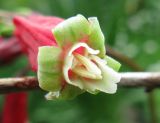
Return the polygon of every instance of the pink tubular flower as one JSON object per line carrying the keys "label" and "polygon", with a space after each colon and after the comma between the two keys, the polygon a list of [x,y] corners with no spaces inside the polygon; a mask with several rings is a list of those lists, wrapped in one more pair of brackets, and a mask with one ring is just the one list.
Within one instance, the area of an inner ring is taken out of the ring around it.
{"label": "pink tubular flower", "polygon": [[50,92],[46,96],[47,99],[67,99],[72,98],[86,91],[90,93],[95,94],[101,91],[107,93],[115,93],[117,89],[117,82],[119,82],[121,77],[116,71],[120,68],[120,64],[116,61],[108,56],[105,55],[105,40],[98,21],[96,17],[92,17],[87,19],[82,15],[78,15],[65,20],[55,17],[47,17],[39,15],[32,15],[34,16],[22,17],[14,17],[14,23],[16,27],[16,35],[19,39],[22,45],[24,50],[27,54],[29,58],[33,70],[37,71],[38,75],[39,86],[43,89]]}
{"label": "pink tubular flower", "polygon": [[27,53],[28,56],[33,70],[36,71],[37,71],[37,63],[38,47],[43,46],[57,46],[56,40],[55,39],[51,31],[52,27],[53,28],[59,23],[63,21],[63,19],[55,17],[46,17],[39,15],[33,15],[26,17],[22,17],[18,16],[13,19],[15,20],[13,20],[16,27],[15,35],[19,38],[20,42],[22,45],[24,52]]}
{"label": "pink tubular flower", "polygon": [[4,108],[2,118],[2,122],[0,123],[26,123],[28,119],[27,112],[27,94],[23,92],[19,93],[17,93],[7,94],[5,98]]}

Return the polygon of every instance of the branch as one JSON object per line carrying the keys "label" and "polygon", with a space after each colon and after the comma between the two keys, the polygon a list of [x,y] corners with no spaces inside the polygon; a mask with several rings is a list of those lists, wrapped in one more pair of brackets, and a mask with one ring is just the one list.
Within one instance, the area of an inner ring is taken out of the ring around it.
{"label": "branch", "polygon": [[140,87],[153,88],[160,87],[160,72],[123,72],[125,73],[121,73],[122,78],[119,84],[120,86],[129,87]]}
{"label": "branch", "polygon": [[[129,87],[133,88],[136,87],[140,87],[155,88],[160,87],[160,72],[127,72],[129,73],[123,72],[125,73],[120,73],[122,77],[121,81],[117,84],[120,86],[125,87]],[[1,78],[0,81],[0,93],[5,93],[19,91],[24,91],[28,90],[39,89],[37,78],[33,77],[19,77],[17,78]]]}
{"label": "branch", "polygon": [[24,91],[28,90],[39,89],[38,82],[36,78],[34,77],[18,77],[14,78],[4,78],[0,79],[0,93],[6,93],[20,91]]}
{"label": "branch", "polygon": [[113,49],[109,46],[107,44],[106,49],[106,54],[114,58],[123,63],[133,70],[136,71],[143,71],[143,70],[138,64],[134,62],[134,60],[128,57]]}

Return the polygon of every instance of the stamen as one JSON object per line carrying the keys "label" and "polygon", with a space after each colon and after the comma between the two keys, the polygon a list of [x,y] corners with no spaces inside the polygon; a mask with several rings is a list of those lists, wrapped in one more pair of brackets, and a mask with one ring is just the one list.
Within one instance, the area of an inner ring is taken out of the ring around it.
{"label": "stamen", "polygon": [[88,71],[89,72],[95,75],[101,75],[101,71],[97,66],[97,65],[90,60],[90,59],[79,54],[75,53],[74,55],[77,60],[82,64],[85,66]]}
{"label": "stamen", "polygon": [[88,78],[91,79],[102,79],[102,76],[100,75],[96,75],[91,73],[84,68],[79,66],[76,67],[71,70],[78,75],[82,77]]}

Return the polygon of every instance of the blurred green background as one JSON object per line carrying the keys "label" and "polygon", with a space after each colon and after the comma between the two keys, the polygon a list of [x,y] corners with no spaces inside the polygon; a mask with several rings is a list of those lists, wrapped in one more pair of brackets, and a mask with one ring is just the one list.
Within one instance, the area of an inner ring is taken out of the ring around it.
{"label": "blurred green background", "polygon": [[[99,20],[102,29],[105,35],[106,39],[106,44],[108,44],[118,51],[131,58],[147,71],[160,71],[160,44],[159,46],[160,38],[160,0],[6,0],[0,0],[0,9],[13,11],[22,8],[30,8],[34,10],[43,14],[49,15],[53,15],[65,18],[76,15],[76,14],[80,13],[87,17],[93,16],[97,16]],[[69,101],[46,101],[43,97],[45,93],[40,91],[35,91],[29,92],[29,98],[28,107],[29,113],[30,123],[150,123],[150,113],[148,105],[148,97],[146,92],[145,94],[145,89],[133,89],[119,88],[117,93],[113,95],[105,94],[101,93],[95,96],[87,93],[83,94],[79,96],[73,100]],[[14,76],[16,72],[26,66],[27,60],[25,56],[22,56],[13,63],[7,66],[0,66],[0,77],[7,77]],[[155,99],[156,113],[159,123],[160,121],[160,91],[155,89],[154,93]],[[123,63],[121,71],[133,71],[124,64]],[[2,110],[3,99],[2,95],[0,103]],[[35,74],[31,72],[30,74]]]}

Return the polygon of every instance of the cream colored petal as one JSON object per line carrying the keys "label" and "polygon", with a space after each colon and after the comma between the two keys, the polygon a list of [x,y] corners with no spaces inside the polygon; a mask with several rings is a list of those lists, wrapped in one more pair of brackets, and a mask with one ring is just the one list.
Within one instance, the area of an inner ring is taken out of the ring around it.
{"label": "cream colored petal", "polygon": [[85,47],[88,52],[88,53],[93,54],[97,54],[100,52],[98,50],[94,50],[87,45],[88,44],[82,43],[78,43],[74,45],[69,52],[66,57],[65,60],[63,67],[63,74],[66,81],[68,83],[78,87],[81,89],[83,89],[83,84],[78,82],[74,82],[69,79],[68,72],[72,67],[74,56],[72,55],[73,51],[74,51],[78,48],[81,47]]}
{"label": "cream colored petal", "polygon": [[[72,49],[66,57],[64,66],[63,67],[64,77],[67,82],[68,83],[75,86],[80,87],[78,88],[83,89],[91,93],[96,93],[97,91],[101,91],[107,93],[115,93],[117,89],[117,84],[120,81],[121,77],[118,73],[108,66],[106,64],[105,60],[101,59],[98,57],[94,55],[91,55],[90,58],[91,60],[95,61],[95,62],[101,71],[102,73],[102,79],[98,80],[94,80],[88,81],[84,79],[77,78],[76,80],[70,80],[68,74],[69,69],[73,66],[72,65],[74,57],[72,54],[73,51],[78,48],[82,46],[80,42],[79,44],[72,48]],[[87,44],[82,43],[84,47]],[[89,52],[92,50],[88,51]],[[90,54],[92,54],[91,52]]]}

